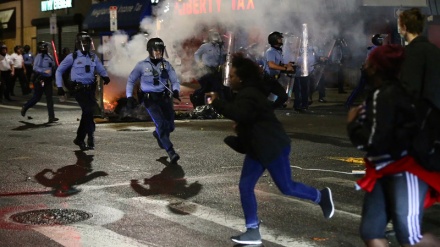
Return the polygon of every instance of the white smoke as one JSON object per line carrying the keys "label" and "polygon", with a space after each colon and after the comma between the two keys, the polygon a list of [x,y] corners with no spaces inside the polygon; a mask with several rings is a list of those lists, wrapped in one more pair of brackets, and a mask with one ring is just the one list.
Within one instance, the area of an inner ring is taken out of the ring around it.
{"label": "white smoke", "polygon": [[147,38],[159,37],[164,41],[169,56],[167,60],[171,62],[176,70],[182,77],[182,82],[190,81],[194,71],[185,70],[183,65],[179,65],[179,61],[191,61],[196,47],[190,47],[185,42],[192,39],[200,41],[207,38],[207,30],[215,28],[221,31],[234,33],[235,39],[235,51],[240,47],[246,47],[256,42],[256,48],[259,52],[263,53],[267,46],[267,37],[270,32],[275,31],[301,36],[301,24],[308,23],[310,42],[317,47],[337,38],[344,38],[352,49],[364,49],[368,44],[364,33],[362,20],[353,18],[359,10],[359,1],[347,0],[329,0],[325,1],[309,0],[216,0],[196,1],[182,0],[180,1],[164,1],[160,7],[153,7],[155,18],[149,17],[141,21],[140,29],[149,35],[147,37],[143,33],[130,37],[121,32],[114,34],[110,41],[100,47],[99,51],[105,53],[111,53],[111,58],[106,65],[110,74],[119,77],[117,83],[121,85],[121,90],[125,90],[125,85],[128,75],[138,62],[147,57],[146,44]]}

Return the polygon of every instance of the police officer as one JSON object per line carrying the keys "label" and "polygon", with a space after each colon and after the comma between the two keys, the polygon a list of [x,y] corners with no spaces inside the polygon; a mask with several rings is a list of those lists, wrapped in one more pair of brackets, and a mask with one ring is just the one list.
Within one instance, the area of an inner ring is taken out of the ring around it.
{"label": "police officer", "polygon": [[32,53],[30,51],[30,46],[28,45],[26,45],[23,47],[24,51],[23,56],[26,73],[27,82],[31,82],[31,77],[33,70],[34,57]]}
{"label": "police officer", "polygon": [[26,95],[30,93],[31,92],[26,76],[26,72],[27,74],[26,68],[24,65],[24,59],[22,53],[23,53],[23,49],[22,47],[18,45],[14,47],[14,52],[11,56],[12,60],[14,63],[14,72],[15,70],[14,76],[12,76],[11,82],[12,88],[10,89],[12,94],[10,95],[15,96],[14,92],[15,86],[15,82],[18,77],[20,84],[22,92],[22,95]]}
{"label": "police officer", "polygon": [[[140,78],[140,89],[143,95],[142,100],[144,105],[155,124],[156,128],[153,134],[157,141],[160,148],[165,149],[170,159],[170,163],[174,164],[179,160],[180,156],[176,153],[170,140],[170,133],[175,129],[174,118],[173,101],[170,96],[179,100],[180,82],[174,69],[169,62],[163,59],[165,48],[164,42],[159,38],[151,38],[147,43],[147,49],[149,57],[137,63],[135,67],[132,71],[128,79],[126,89],[126,94],[128,101],[128,107],[133,108],[136,102],[133,96],[133,90],[135,82]],[[172,84],[168,85],[168,80]]]}
{"label": "police officer", "polygon": [[223,46],[223,42],[218,32],[212,29],[208,32],[208,42],[201,45],[198,50],[194,54],[194,59],[200,70],[203,75],[198,81],[201,87],[195,91],[191,97],[191,100],[194,106],[204,105],[205,93],[210,92],[217,92],[220,98],[224,98],[224,89],[222,81],[222,74],[221,67],[224,63],[226,59],[226,52]]}
{"label": "police officer", "polygon": [[265,62],[263,67],[265,80],[267,84],[268,90],[271,93],[277,96],[276,100],[274,101],[273,106],[275,108],[281,107],[288,100],[288,96],[285,91],[283,87],[278,81],[281,72],[290,73],[294,73],[293,63],[288,63],[284,64],[283,53],[282,49],[283,41],[283,36],[281,32],[274,31],[268,35],[268,42],[270,46],[265,53]]}
{"label": "police officer", "polygon": [[1,92],[0,99],[0,103],[2,100],[3,95],[5,99],[9,101],[13,101],[10,97],[11,79],[11,78],[14,74],[14,69],[13,62],[10,55],[8,54],[8,50],[7,46],[3,43],[0,43],[0,94]]}
{"label": "police officer", "polygon": [[35,63],[33,68],[35,76],[33,81],[34,91],[32,98],[23,105],[21,109],[21,114],[24,118],[27,110],[35,105],[41,98],[44,92],[46,97],[46,101],[49,119],[49,123],[55,122],[59,120],[59,119],[55,117],[54,110],[53,97],[53,70],[56,65],[54,60],[48,52],[48,45],[45,41],[41,41],[37,43],[38,49],[38,53],[35,58]]}
{"label": "police officer", "polygon": [[[311,45],[307,41],[307,47],[301,47],[298,57],[296,61],[298,65],[297,70],[295,74],[295,82],[293,87],[294,95],[294,104],[293,106],[295,111],[304,113],[307,112],[309,104],[313,103],[312,102],[312,98],[310,94],[314,89],[311,82],[313,82],[312,78],[314,67],[318,57],[316,53],[315,47]],[[323,99],[322,91],[320,94],[320,99]]]}
{"label": "police officer", "polygon": [[[90,51],[95,49],[91,38],[87,32],[82,31],[77,34],[75,43],[76,51],[64,58],[56,71],[56,84],[58,88],[58,95],[65,95],[65,92],[63,88],[63,75],[66,70],[71,69],[70,75],[72,88],[72,91],[76,100],[81,108],[82,112],[81,118],[76,137],[73,141],[75,145],[78,145],[81,150],[94,149],[95,145],[94,141],[95,123],[93,117],[94,112],[97,105],[95,94],[96,86],[95,71],[101,76],[106,86],[110,81],[107,72],[98,57],[98,56]],[[86,146],[85,139],[87,135],[87,144]]]}

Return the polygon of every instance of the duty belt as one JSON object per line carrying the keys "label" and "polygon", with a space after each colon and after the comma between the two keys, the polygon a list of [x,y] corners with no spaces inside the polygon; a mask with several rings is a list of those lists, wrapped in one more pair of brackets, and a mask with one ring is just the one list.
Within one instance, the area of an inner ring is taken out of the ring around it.
{"label": "duty belt", "polygon": [[84,84],[76,82],[72,82],[72,86],[74,90],[74,91],[78,92],[79,91],[94,91],[96,88],[95,83],[89,84]]}
{"label": "duty belt", "polygon": [[161,92],[143,92],[144,99],[157,100],[165,98],[169,96],[169,92],[168,91],[165,91]]}

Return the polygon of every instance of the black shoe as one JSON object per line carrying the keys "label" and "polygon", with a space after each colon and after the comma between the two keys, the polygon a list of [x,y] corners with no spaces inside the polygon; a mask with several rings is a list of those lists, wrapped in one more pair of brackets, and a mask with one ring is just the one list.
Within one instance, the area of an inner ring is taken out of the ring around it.
{"label": "black shoe", "polygon": [[91,137],[89,134],[87,141],[87,148],[90,150],[94,150],[95,148],[94,140],[94,136],[92,135]]}
{"label": "black shoe", "polygon": [[347,94],[347,92],[345,91],[338,91],[339,94]]}
{"label": "black shoe", "polygon": [[87,150],[87,147],[84,141],[81,141],[77,139],[74,139],[74,144],[79,146],[80,150],[84,151]]}
{"label": "black shoe", "polygon": [[59,119],[55,117],[52,117],[51,119],[50,117],[48,123],[53,123],[58,121]]}
{"label": "black shoe", "polygon": [[15,101],[9,97],[5,97],[6,100],[11,101]]}
{"label": "black shoe", "polygon": [[326,103],[327,102],[324,98],[320,98],[318,101],[321,103]]}
{"label": "black shoe", "polygon": [[157,141],[158,145],[161,149],[165,149],[164,148],[162,144],[156,131],[153,131],[153,135]]}
{"label": "black shoe", "polygon": [[21,114],[24,118],[25,117],[27,110],[24,106],[21,108]]}
{"label": "black shoe", "polygon": [[325,218],[328,219],[332,217],[334,213],[334,204],[332,198],[332,193],[330,189],[330,188],[327,187],[320,191],[321,193],[321,199],[319,203],[318,203],[320,206],[323,212]]}
{"label": "black shoe", "polygon": [[168,152],[167,150],[168,155],[170,159],[170,164],[176,164],[177,162],[180,158],[180,157],[175,151],[172,147]]}
{"label": "black shoe", "polygon": [[248,245],[255,245],[260,244],[262,243],[261,236],[259,230],[259,228],[248,228],[246,232],[240,235],[231,237],[231,240],[236,243]]}
{"label": "black shoe", "polygon": [[227,136],[224,140],[225,143],[231,148],[235,151],[239,153],[245,154],[246,153],[243,147],[241,146],[237,136]]}

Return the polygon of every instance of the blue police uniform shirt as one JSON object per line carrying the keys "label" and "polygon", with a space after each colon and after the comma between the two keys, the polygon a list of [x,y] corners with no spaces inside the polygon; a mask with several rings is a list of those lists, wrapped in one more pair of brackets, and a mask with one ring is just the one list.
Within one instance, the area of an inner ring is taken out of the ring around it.
{"label": "blue police uniform shirt", "polygon": [[195,61],[198,63],[202,62],[205,66],[212,67],[216,67],[223,64],[225,62],[224,59],[224,55],[226,55],[226,53],[224,49],[221,45],[217,44],[214,44],[211,42],[203,44],[199,47],[199,48],[194,54]]}
{"label": "blue police uniform shirt", "polygon": [[276,76],[280,74],[280,70],[278,70],[270,69],[268,63],[270,61],[274,62],[275,64],[279,64],[283,62],[283,57],[282,50],[280,49],[276,49],[273,47],[269,47],[271,48],[268,48],[265,54],[265,58],[264,69],[265,73],[269,75],[270,76]]}
{"label": "blue police uniform shirt", "polygon": [[55,61],[54,60],[51,56],[50,54],[46,54],[40,53],[36,55],[34,62],[33,70],[37,73],[45,77],[51,77],[52,75],[52,69],[55,65]]}
{"label": "blue police uniform shirt", "polygon": [[32,65],[34,62],[34,57],[31,52],[27,52],[29,53],[25,53],[23,54],[24,64],[27,65]]}
{"label": "blue police uniform shirt", "polygon": [[[167,85],[167,79],[161,77],[162,69],[164,69],[167,71],[171,85],[171,89],[172,91],[176,90],[180,92],[180,82],[174,69],[169,62],[164,59],[155,65],[151,61],[149,57],[137,63],[135,67],[129,75],[126,87],[126,94],[127,98],[132,97],[133,95],[133,90],[135,82],[140,78],[140,87],[142,92],[163,92],[168,90],[164,87]],[[160,81],[158,85],[154,85],[154,78]]]}
{"label": "blue police uniform shirt", "polygon": [[[63,60],[56,71],[55,77],[56,81],[57,87],[62,87],[63,80],[62,76],[64,72],[71,68],[70,76],[72,81],[83,84],[93,84],[95,81],[95,70],[101,77],[108,77],[108,74],[98,56],[92,53],[87,53],[84,55],[80,50],[75,51],[77,55],[76,59],[73,59],[73,54],[69,54]],[[90,66],[90,70],[86,70],[86,66]]]}

